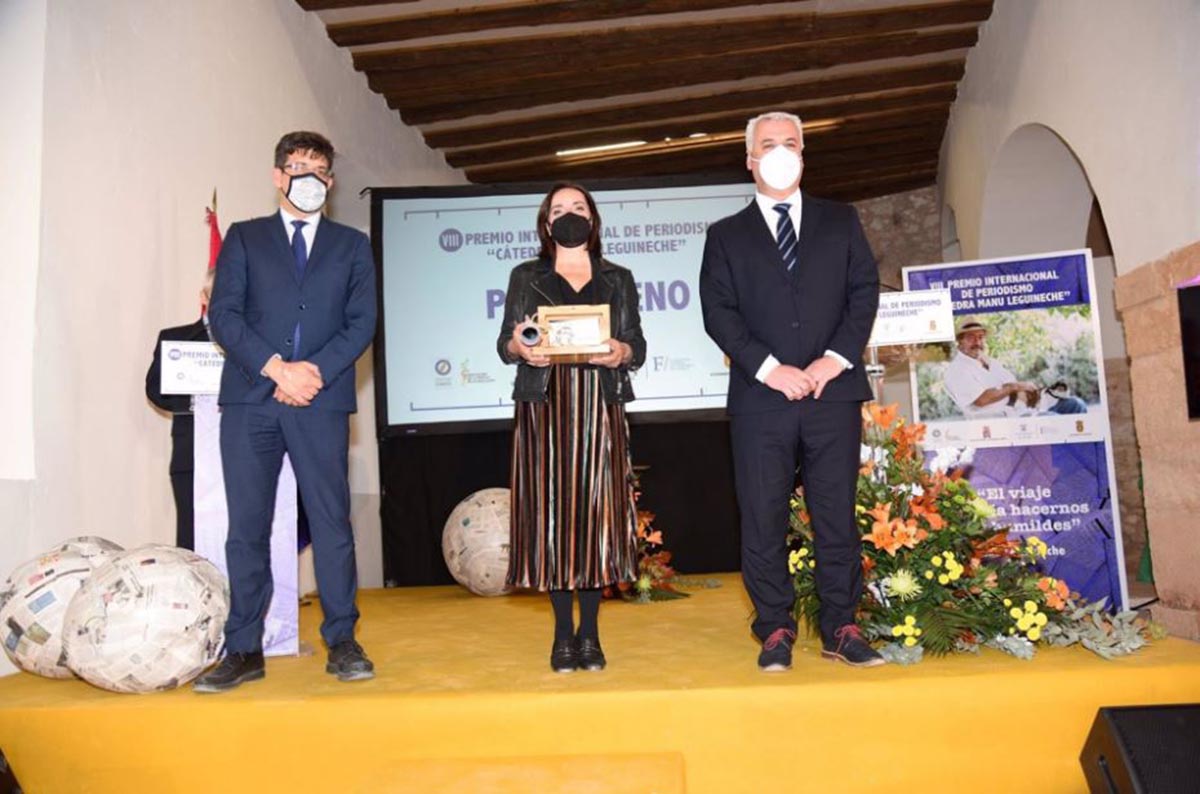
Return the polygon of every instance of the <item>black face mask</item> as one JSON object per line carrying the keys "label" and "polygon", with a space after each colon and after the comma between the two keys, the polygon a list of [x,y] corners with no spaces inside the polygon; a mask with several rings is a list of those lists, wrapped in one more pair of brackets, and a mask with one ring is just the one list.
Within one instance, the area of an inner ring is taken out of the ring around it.
{"label": "black face mask", "polygon": [[559,245],[566,248],[574,248],[584,245],[588,240],[591,230],[591,224],[589,220],[580,215],[573,213],[566,213],[554,220],[550,227],[550,233],[553,240]]}

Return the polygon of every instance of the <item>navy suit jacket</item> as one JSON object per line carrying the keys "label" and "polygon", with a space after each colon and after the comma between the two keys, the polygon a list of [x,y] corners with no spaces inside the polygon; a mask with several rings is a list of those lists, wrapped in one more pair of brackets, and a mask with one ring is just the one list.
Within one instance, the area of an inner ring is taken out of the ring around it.
{"label": "navy suit jacket", "polygon": [[708,227],[699,284],[705,330],[732,361],[727,406],[730,415],[780,410],[790,404],[784,395],[757,381],[755,375],[769,353],[781,363],[803,368],[832,349],[855,365],[826,385],[821,401],[864,401],[872,396],[861,360],[872,328],[878,304],[879,284],[877,265],[853,206],[812,197],[804,192],[798,242],[798,264],[793,273],[787,271],[771,231],[754,200],[741,211]]}
{"label": "navy suit jacket", "polygon": [[298,321],[301,327],[300,344],[295,360],[313,362],[320,370],[324,386],[312,402],[312,408],[351,412],[356,411],[355,362],[374,337],[376,321],[375,267],[368,237],[353,228],[321,218],[302,280],[298,280],[288,236],[279,214],[231,224],[222,244],[209,309],[210,328],[226,354],[219,399],[220,405],[264,403],[273,399],[275,384],[260,371],[275,353],[292,361],[293,333]]}

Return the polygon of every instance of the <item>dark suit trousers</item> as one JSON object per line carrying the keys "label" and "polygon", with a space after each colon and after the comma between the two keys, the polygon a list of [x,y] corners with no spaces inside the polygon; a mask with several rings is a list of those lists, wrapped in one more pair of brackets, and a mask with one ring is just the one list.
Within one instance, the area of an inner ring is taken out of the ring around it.
{"label": "dark suit trousers", "polygon": [[314,551],[315,571],[324,617],[320,632],[328,645],[352,638],[359,614],[355,604],[357,586],[354,541],[349,518],[348,453],[349,429],[347,412],[291,407],[273,401],[263,404],[230,404],[222,407],[220,442],[229,519],[226,554],[231,590],[231,610],[225,629],[227,652],[249,652],[261,649],[264,618],[271,600],[270,537],[278,478],[285,452],[289,455],[309,521]]}
{"label": "dark suit trousers", "polygon": [[[172,451],[169,466],[170,478],[176,510],[176,546],[194,551],[194,419],[191,413],[178,413],[173,416],[172,425]],[[182,398],[190,402],[190,397]]]}
{"label": "dark suit trousers", "polygon": [[171,472],[170,477],[176,511],[176,546],[190,550],[194,550],[194,470],[185,472]]}
{"label": "dark suit trousers", "polygon": [[777,411],[732,416],[731,423],[736,489],[741,519],[742,577],[757,613],[752,628],[761,641],[779,627],[795,630],[793,581],[787,566],[788,507],[798,465],[815,534],[816,584],[821,603],[820,628],[823,638],[831,638],[837,628],[853,621],[862,589],[861,542],[854,509],[861,440],[860,402],[823,402],[810,397]]}

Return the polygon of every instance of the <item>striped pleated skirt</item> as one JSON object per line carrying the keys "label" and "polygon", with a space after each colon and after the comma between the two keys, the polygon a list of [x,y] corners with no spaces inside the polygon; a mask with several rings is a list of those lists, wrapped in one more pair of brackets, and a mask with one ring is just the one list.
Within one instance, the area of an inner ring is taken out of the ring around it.
{"label": "striped pleated skirt", "polygon": [[539,590],[592,589],[635,579],[636,573],[636,519],[628,425],[623,405],[608,405],[603,396],[598,371],[592,367],[556,364],[551,372],[546,402],[516,402],[512,466],[511,539],[508,585]]}

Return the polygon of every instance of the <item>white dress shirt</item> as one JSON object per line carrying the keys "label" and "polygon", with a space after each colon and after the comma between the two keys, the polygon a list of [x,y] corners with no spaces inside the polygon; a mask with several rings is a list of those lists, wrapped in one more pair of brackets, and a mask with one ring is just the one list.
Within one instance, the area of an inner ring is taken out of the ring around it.
{"label": "white dress shirt", "polygon": [[287,238],[290,246],[296,230],[292,223],[298,220],[306,221],[306,225],[300,229],[305,241],[307,254],[311,257],[316,231],[321,218],[320,212],[304,217],[293,216],[286,210],[281,207],[279,214],[284,225]]}
{"label": "white dress shirt", "polygon": [[[783,199],[775,199],[756,191],[755,201],[773,237],[778,240],[777,225],[780,217],[773,207],[781,202],[791,204],[788,214],[798,238],[802,216],[802,195],[798,187],[792,194]],[[764,383],[767,377],[780,363],[772,354],[768,354],[754,376],[759,381]],[[835,359],[846,369],[852,369],[852,363],[835,351],[826,350],[825,355]]]}

